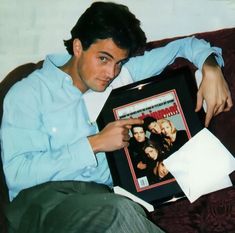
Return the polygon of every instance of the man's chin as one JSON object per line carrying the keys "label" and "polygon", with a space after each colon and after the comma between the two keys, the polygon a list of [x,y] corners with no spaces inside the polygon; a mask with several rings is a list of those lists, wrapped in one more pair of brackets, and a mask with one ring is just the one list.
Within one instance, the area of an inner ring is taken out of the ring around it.
{"label": "man's chin", "polygon": [[89,88],[92,90],[96,92],[104,92],[108,86],[107,84],[107,86],[97,87],[93,88]]}

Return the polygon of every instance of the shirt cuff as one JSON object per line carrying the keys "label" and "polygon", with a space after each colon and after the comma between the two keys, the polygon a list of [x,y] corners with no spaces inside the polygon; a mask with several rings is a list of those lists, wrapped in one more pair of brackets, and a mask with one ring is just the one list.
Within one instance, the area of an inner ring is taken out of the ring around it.
{"label": "shirt cuff", "polygon": [[86,137],[85,137],[78,140],[74,143],[73,144],[68,146],[68,150],[72,157],[78,165],[78,168],[91,167],[91,166],[95,167],[98,165],[95,154],[94,153],[88,140]]}
{"label": "shirt cuff", "polygon": [[224,61],[222,57],[222,49],[221,49],[217,47],[211,47],[210,49],[206,50],[205,49],[201,55],[201,57],[198,67],[201,71],[203,66],[203,65],[206,59],[212,54],[214,55],[217,62],[220,67],[224,66]]}

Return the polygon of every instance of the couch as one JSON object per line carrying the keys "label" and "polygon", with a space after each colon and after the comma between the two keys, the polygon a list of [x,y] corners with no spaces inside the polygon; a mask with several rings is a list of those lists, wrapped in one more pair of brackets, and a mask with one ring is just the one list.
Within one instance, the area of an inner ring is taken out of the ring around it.
{"label": "couch", "polygon": [[[158,225],[168,233],[235,233],[235,191],[234,186],[202,196],[198,200],[191,204],[186,198],[169,204],[160,206],[153,212],[149,214],[150,219]],[[234,104],[235,102],[235,28],[225,28],[227,29],[194,34],[198,38],[202,38],[208,40],[211,44],[222,48],[225,65],[223,72],[231,91]],[[214,118],[211,123],[209,128],[221,141],[232,154],[235,155],[235,138],[234,134],[235,124],[235,106],[229,112],[221,114]],[[5,94],[14,83],[26,76],[34,70],[42,66],[42,62],[35,63],[28,63],[18,67],[12,71],[4,78],[0,84],[0,120],[2,117],[2,105]],[[9,202],[7,188],[1,162],[0,160],[0,233],[7,233],[6,227],[7,223],[4,217],[4,208]],[[197,69],[185,59],[178,58],[173,64],[166,68],[170,70],[177,68],[188,65],[193,73]],[[153,48],[161,46],[177,38],[168,38],[163,40],[153,41],[148,43],[146,49],[149,50]],[[230,175],[233,185],[235,182],[235,171]]]}

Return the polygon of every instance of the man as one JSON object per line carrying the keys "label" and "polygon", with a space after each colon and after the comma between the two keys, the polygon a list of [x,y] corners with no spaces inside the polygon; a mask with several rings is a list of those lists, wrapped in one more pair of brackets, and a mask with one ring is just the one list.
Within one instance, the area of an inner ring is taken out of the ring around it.
{"label": "man", "polygon": [[143,125],[132,125],[131,130],[132,136],[129,141],[129,148],[128,146],[129,153],[131,158],[135,173],[136,177],[139,178],[146,176],[147,166],[146,156],[144,156],[143,149],[144,146],[148,139],[146,136],[145,131]]}
{"label": "man", "polygon": [[144,126],[146,131],[147,129],[150,133],[150,140],[153,141],[160,149],[162,154],[163,153],[167,153],[169,150],[169,143],[166,138],[164,134],[163,135],[159,124],[158,123],[157,119],[153,117],[149,116],[148,116],[143,119],[144,121]]}
{"label": "man", "polygon": [[12,202],[7,211],[7,216],[11,232],[23,233],[74,232],[123,232],[127,233],[162,232],[159,228],[148,220],[144,211],[139,205],[123,197],[114,194],[109,190],[112,185],[112,180],[104,152],[113,151],[128,146],[129,135],[128,131],[133,124],[142,124],[142,120],[136,119],[120,120],[109,124],[99,133],[96,124],[90,124],[84,95],[88,92],[106,92],[110,83],[114,86],[122,85],[125,78],[120,76],[114,81],[122,69],[122,65],[126,63],[124,68],[130,73],[133,82],[159,73],[178,56],[186,57],[202,70],[203,78],[198,94],[197,111],[201,108],[203,99],[207,101],[208,110],[205,124],[208,125],[212,116],[231,108],[232,102],[230,94],[220,68],[211,54],[214,54],[220,65],[222,64],[221,56],[218,48],[211,48],[208,43],[191,38],[176,41],[163,48],[157,49],[140,56],[131,58],[146,42],[145,36],[140,27],[140,22],[128,10],[125,6],[109,3],[96,2],[91,5],[79,19],[71,32],[72,38],[64,43],[70,55],[47,55],[42,69],[34,72],[25,79],[14,85],[8,93],[4,101],[4,111],[1,129],[2,159],[10,196]]}

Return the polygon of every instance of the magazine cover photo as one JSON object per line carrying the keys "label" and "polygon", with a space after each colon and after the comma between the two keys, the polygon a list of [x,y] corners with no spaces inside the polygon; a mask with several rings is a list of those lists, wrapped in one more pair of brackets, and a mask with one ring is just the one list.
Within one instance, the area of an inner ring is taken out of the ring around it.
{"label": "magazine cover photo", "polygon": [[168,184],[175,181],[174,177],[169,172],[164,165],[164,160],[169,156],[176,151],[186,142],[190,139],[191,135],[185,119],[184,114],[177,96],[176,90],[172,88],[172,90],[121,106],[113,109],[115,119],[139,118],[144,120],[144,124],[140,125],[133,125],[129,131],[130,136],[129,145],[125,150],[125,153],[134,183],[137,192],[163,185]]}

